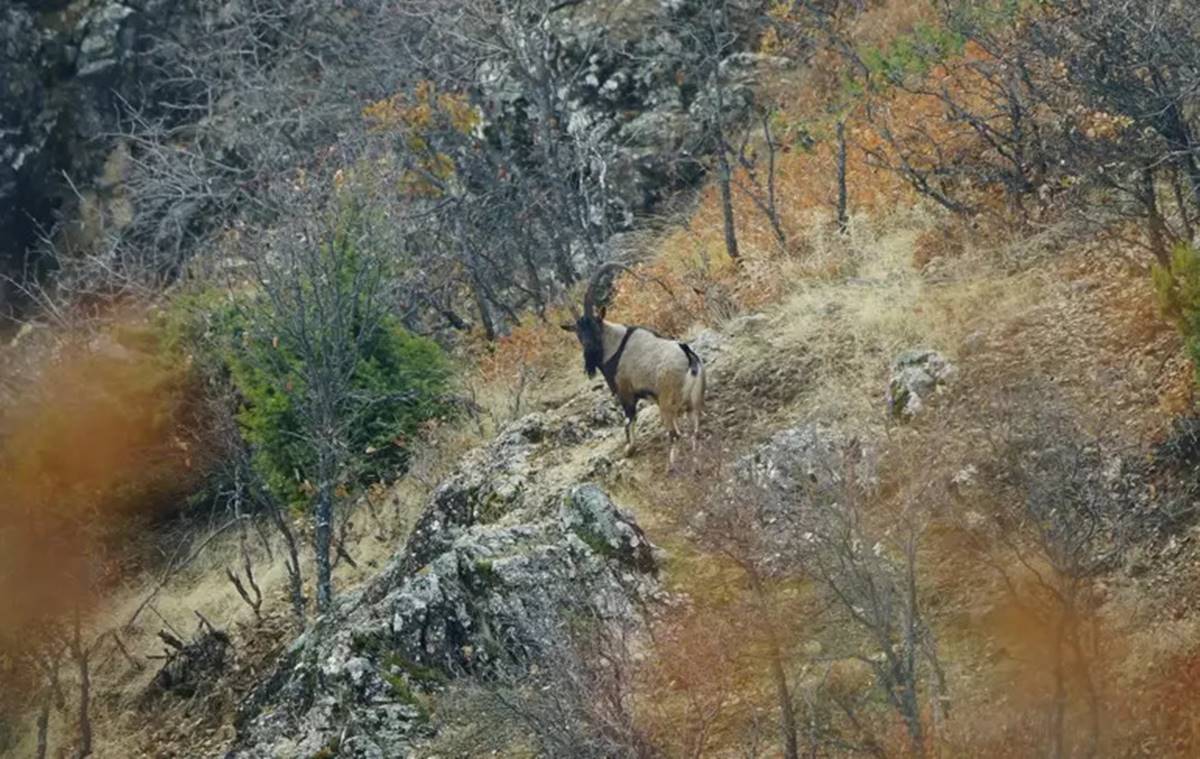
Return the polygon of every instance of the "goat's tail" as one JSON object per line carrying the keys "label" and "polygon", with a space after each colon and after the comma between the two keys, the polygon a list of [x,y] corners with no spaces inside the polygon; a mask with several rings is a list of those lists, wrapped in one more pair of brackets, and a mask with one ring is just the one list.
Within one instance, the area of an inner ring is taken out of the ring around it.
{"label": "goat's tail", "polygon": [[679,343],[688,360],[688,374],[684,377],[683,390],[683,400],[690,409],[698,415],[703,411],[706,379],[704,366],[698,355],[685,343]]}

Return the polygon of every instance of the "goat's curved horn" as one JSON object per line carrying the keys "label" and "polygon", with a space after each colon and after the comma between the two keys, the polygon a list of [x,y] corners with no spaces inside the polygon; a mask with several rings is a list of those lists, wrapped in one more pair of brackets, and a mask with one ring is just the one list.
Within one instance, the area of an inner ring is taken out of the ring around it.
{"label": "goat's curved horn", "polygon": [[586,317],[594,317],[594,307],[596,291],[598,286],[604,275],[611,271],[618,270],[631,271],[629,267],[624,264],[616,262],[608,262],[597,268],[593,273],[589,281],[584,298],[584,313]]}

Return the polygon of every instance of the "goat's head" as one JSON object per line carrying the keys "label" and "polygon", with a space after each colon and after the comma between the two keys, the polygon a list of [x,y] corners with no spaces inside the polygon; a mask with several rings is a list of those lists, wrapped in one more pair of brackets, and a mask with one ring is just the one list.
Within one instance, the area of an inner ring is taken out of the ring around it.
{"label": "goat's head", "polygon": [[593,274],[585,291],[582,314],[572,305],[574,321],[561,324],[563,330],[575,333],[583,349],[585,373],[592,378],[604,362],[603,325],[606,308],[602,305],[597,308],[595,301],[599,284],[606,273],[619,269],[626,269],[625,265],[614,263],[607,263],[598,268]]}

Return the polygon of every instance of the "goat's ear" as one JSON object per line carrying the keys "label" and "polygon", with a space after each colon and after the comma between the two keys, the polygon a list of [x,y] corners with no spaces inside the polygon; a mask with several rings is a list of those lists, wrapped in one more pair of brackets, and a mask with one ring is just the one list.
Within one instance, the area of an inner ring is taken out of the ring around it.
{"label": "goat's ear", "polygon": [[565,331],[571,332],[575,332],[576,328],[574,323],[565,322],[560,324],[561,329]]}

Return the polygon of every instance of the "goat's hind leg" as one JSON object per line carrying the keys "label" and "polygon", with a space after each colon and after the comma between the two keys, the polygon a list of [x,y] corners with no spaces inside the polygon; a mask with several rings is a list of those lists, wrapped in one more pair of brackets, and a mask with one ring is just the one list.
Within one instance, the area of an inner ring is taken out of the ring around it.
{"label": "goat's hind leg", "polygon": [[668,437],[669,445],[668,467],[667,468],[668,473],[674,473],[676,457],[676,448],[677,442],[681,436],[679,428],[679,416],[665,409],[660,405],[660,413],[662,421]]}
{"label": "goat's hind leg", "polygon": [[633,455],[635,448],[635,427],[637,412],[636,403],[632,406],[626,405],[622,407],[626,416],[625,432],[626,438],[625,456],[629,457]]}
{"label": "goat's hind leg", "polygon": [[701,470],[700,457],[698,451],[698,447],[700,435],[701,417],[701,413],[697,408],[691,411],[692,422],[691,439],[692,465],[694,470],[698,475]]}

